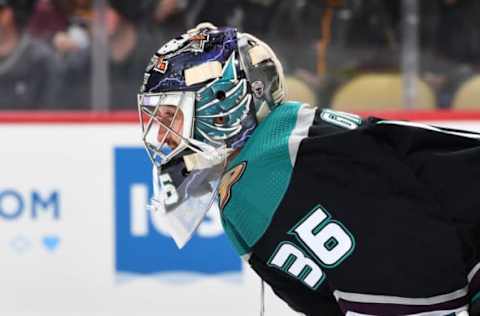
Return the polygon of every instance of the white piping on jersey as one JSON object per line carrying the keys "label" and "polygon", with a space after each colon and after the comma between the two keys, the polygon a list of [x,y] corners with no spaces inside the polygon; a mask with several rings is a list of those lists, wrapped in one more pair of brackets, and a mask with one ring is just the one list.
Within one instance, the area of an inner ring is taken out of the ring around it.
{"label": "white piping on jersey", "polygon": [[[468,307],[467,306],[463,306],[463,307],[457,309],[449,310],[442,310],[426,312],[419,313],[413,314],[409,314],[406,316],[441,316],[450,315],[451,313],[455,313],[455,315],[460,316],[469,316],[468,311],[467,312]],[[353,312],[351,311],[347,311],[346,316],[372,316],[372,315]]]}
{"label": "white piping on jersey", "polygon": [[437,127],[426,124],[413,122],[389,120],[382,120],[384,121],[379,121],[375,123],[378,124],[384,124],[397,125],[415,127],[429,130],[441,133],[453,135],[470,138],[476,139],[480,139],[480,134],[473,132],[470,133],[469,131],[461,132],[447,131]]}
{"label": "white piping on jersey", "polygon": [[475,275],[480,269],[480,262],[478,263],[473,267],[469,273],[468,272],[467,278],[469,282],[469,284]]}
{"label": "white piping on jersey", "polygon": [[309,129],[313,123],[314,118],[315,114],[315,108],[303,103],[297,114],[296,124],[289,138],[288,143],[289,154],[292,167],[294,167],[300,143],[304,138],[308,136]]}
{"label": "white piping on jersey", "polygon": [[414,305],[429,305],[438,304],[450,301],[466,296],[468,292],[468,286],[463,288],[449,293],[430,297],[422,298],[413,298],[393,296],[379,295],[365,294],[345,292],[337,290],[334,291],[333,294],[337,301],[341,299],[352,302],[363,303],[391,304]]}

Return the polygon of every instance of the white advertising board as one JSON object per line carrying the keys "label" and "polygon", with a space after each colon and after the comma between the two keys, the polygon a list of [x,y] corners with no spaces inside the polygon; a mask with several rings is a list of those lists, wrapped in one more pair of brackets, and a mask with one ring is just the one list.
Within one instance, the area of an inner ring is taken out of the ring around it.
{"label": "white advertising board", "polygon": [[[177,250],[174,243],[151,218],[145,206],[152,188],[150,182],[151,166],[140,142],[140,132],[137,124],[25,124],[11,124],[0,124],[0,315],[17,316],[128,316],[185,316],[189,315],[228,316],[258,315],[260,311],[260,280],[234,252],[221,229],[217,215],[211,214],[192,241],[182,250]],[[297,315],[267,289],[266,316]],[[480,121],[432,122],[446,126],[480,131]]]}

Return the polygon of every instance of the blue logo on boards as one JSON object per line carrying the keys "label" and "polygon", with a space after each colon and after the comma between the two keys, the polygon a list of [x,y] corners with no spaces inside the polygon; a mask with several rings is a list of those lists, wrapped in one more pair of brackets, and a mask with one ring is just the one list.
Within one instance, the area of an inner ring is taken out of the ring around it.
{"label": "blue logo on boards", "polygon": [[214,220],[215,214],[204,220],[198,231],[183,249],[179,250],[172,239],[168,237],[161,225],[154,220],[146,206],[149,202],[152,191],[152,166],[144,149],[135,147],[119,147],[114,149],[115,165],[115,239],[116,271],[120,273],[150,274],[182,272],[191,273],[198,273],[211,275],[237,272],[241,272],[241,260],[234,251],[222,230],[218,221]]}
{"label": "blue logo on boards", "polygon": [[[44,226],[46,231],[42,236],[29,229],[14,229],[15,233],[11,236],[7,236],[10,250],[17,255],[21,255],[36,249],[40,246],[48,253],[55,253],[60,249],[61,234],[48,232],[53,228],[61,224],[61,196],[61,191],[43,188],[34,188],[21,190],[13,187],[0,187],[0,227],[6,227],[9,225],[22,225],[25,223],[32,224],[38,227]],[[6,230],[6,234],[9,234],[13,230]],[[17,232],[22,231],[22,233]]]}

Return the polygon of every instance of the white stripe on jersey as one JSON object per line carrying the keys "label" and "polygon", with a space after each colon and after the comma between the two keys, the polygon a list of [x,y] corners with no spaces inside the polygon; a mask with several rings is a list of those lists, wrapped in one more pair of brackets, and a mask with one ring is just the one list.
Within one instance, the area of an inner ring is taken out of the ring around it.
{"label": "white stripe on jersey", "polygon": [[475,275],[480,269],[480,262],[478,263],[472,268],[470,272],[469,272],[467,277],[469,282],[471,282],[471,281]]}
{"label": "white stripe on jersey", "polygon": [[[468,309],[467,305],[457,309],[451,310],[443,310],[427,312],[412,314],[405,315],[408,316],[442,316],[449,315],[453,313],[458,316],[469,316],[469,314],[467,310]],[[350,311],[347,311],[346,316],[375,316],[373,315],[363,314]]]}
{"label": "white stripe on jersey", "polygon": [[296,165],[295,164],[300,143],[304,138],[308,136],[309,130],[313,123],[315,115],[316,109],[303,103],[298,111],[297,116],[296,124],[288,140],[288,146],[290,159],[292,168]]}
{"label": "white stripe on jersey", "polygon": [[435,296],[423,298],[413,298],[393,296],[365,294],[346,292],[335,290],[333,294],[337,301],[340,299],[351,302],[361,303],[384,304],[418,305],[429,305],[438,304],[450,301],[466,296],[468,292],[468,286],[453,292]]}

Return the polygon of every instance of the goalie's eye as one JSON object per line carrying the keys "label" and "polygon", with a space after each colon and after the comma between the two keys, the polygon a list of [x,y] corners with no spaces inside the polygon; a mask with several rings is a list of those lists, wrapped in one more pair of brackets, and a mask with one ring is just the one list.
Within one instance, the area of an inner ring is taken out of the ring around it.
{"label": "goalie's eye", "polygon": [[161,148],[165,143],[172,148],[176,148],[180,144],[183,125],[183,112],[179,108],[174,106],[165,105],[159,107],[156,116],[156,139]]}
{"label": "goalie's eye", "polygon": [[213,120],[214,125],[217,126],[222,126],[226,123],[227,119],[225,116],[221,116],[219,117],[215,117]]}

